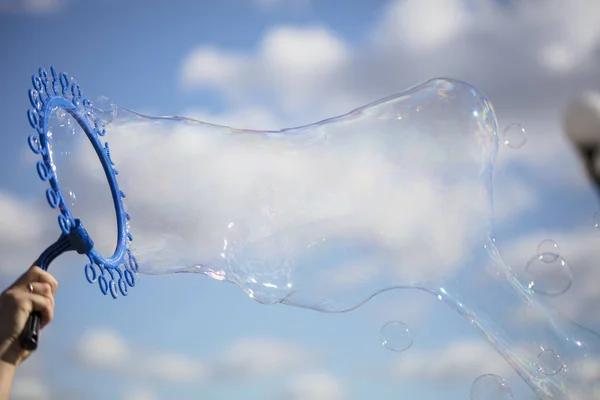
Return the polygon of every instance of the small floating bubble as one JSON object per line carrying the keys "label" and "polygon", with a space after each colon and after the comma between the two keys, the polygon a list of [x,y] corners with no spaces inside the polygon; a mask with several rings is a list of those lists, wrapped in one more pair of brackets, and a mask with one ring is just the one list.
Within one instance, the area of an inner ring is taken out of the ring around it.
{"label": "small floating bubble", "polygon": [[470,400],[512,400],[514,399],[512,391],[503,378],[493,374],[485,374],[487,375],[482,375],[475,379],[472,385],[470,393]]}
{"label": "small floating bubble", "polygon": [[598,211],[594,216],[594,224],[595,228],[600,229],[600,211]]}
{"label": "small floating bubble", "polygon": [[525,269],[528,281],[526,284],[531,290],[538,294],[549,296],[556,296],[564,293],[571,287],[573,275],[570,267],[564,258],[558,256],[552,261],[548,261],[539,255],[532,258],[527,264]]}
{"label": "small floating bubble", "polygon": [[541,374],[548,376],[556,375],[562,371],[564,367],[562,360],[558,352],[552,349],[544,349],[538,356],[538,368]]}
{"label": "small floating bubble", "polygon": [[542,261],[549,263],[556,261],[560,254],[560,249],[557,243],[550,239],[546,239],[541,242],[538,246],[537,250],[537,254]]}
{"label": "small floating bubble", "polygon": [[380,331],[382,343],[387,349],[400,352],[408,350],[412,345],[413,342],[412,333],[408,325],[400,321],[391,321],[385,324],[384,324]]}
{"label": "small floating bubble", "polygon": [[516,149],[522,147],[526,143],[527,139],[526,131],[520,124],[516,123],[512,123],[505,128],[503,132],[503,136],[504,144],[510,147]]}

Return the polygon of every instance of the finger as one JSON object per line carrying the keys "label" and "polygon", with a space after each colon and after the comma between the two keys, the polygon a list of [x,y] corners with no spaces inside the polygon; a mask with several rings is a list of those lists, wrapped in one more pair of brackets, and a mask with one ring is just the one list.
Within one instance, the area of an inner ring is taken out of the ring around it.
{"label": "finger", "polygon": [[52,294],[56,294],[56,289],[58,289],[58,281],[47,271],[45,271],[39,267],[35,267],[34,272],[35,270],[35,276],[37,277],[37,281],[49,284],[51,289],[52,289]]}
{"label": "finger", "polygon": [[43,271],[42,269],[35,265],[34,265],[30,267],[15,281],[14,286],[19,286],[25,284],[27,284],[32,281],[38,279],[36,279],[38,275],[38,271]]}
{"label": "finger", "polygon": [[48,324],[52,320],[54,311],[54,306],[53,301],[46,297],[41,295],[35,294],[31,294],[28,299],[31,301],[33,310],[38,311],[41,315],[41,326],[42,328]]}
{"label": "finger", "polygon": [[27,286],[27,290],[33,289],[32,292],[34,294],[38,294],[48,298],[54,303],[54,295],[52,287],[49,283],[43,282],[31,282],[31,289],[28,284]]}
{"label": "finger", "polygon": [[32,266],[25,275],[31,280],[28,282],[38,282],[47,283],[51,286],[52,294],[55,294],[58,286],[57,280],[50,274],[37,266]]}
{"label": "finger", "polygon": [[26,270],[13,284],[12,287],[25,285],[31,281],[36,268],[40,269],[41,268],[34,266],[32,266]]}

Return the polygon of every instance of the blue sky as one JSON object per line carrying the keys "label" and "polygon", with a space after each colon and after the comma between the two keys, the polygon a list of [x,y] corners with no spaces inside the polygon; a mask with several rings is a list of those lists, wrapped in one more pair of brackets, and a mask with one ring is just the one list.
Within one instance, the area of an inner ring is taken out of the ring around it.
{"label": "blue sky", "polygon": [[[539,241],[555,239],[575,275],[569,292],[550,301],[567,316],[598,330],[600,291],[591,284],[598,276],[598,231],[593,229],[592,215],[599,209],[597,199],[560,127],[567,102],[585,90],[600,90],[600,11],[593,0],[551,1],[547,6],[503,1],[357,1],[263,0],[204,2],[182,0],[152,3],[139,1],[0,0],[0,67],[3,92],[0,101],[3,173],[0,177],[2,215],[0,281],[7,286],[58,234],[51,211],[43,204],[43,187],[36,176],[31,156],[26,151],[26,139],[30,132],[26,115],[31,74],[51,64],[75,77],[88,97],[109,96],[119,106],[154,115],[183,115],[242,128],[273,129],[309,123],[346,112],[434,77],[447,76],[471,82],[488,95],[497,110],[500,129],[515,121],[527,129],[528,141],[521,149],[500,148],[495,178],[495,195],[497,244],[504,260],[518,272],[535,253]],[[85,281],[81,258],[69,254],[51,266],[60,283],[55,320],[44,333],[40,350],[22,367],[15,385],[14,399],[224,399],[332,400],[378,398],[467,399],[474,379],[489,372],[505,378],[518,399],[536,399],[531,389],[466,321],[430,294],[405,290],[388,291],[348,314],[328,314],[291,307],[259,305],[237,287],[195,275],[144,276],[128,298],[108,299]],[[387,351],[381,344],[379,328],[394,319],[411,326],[414,346],[402,353]]]}

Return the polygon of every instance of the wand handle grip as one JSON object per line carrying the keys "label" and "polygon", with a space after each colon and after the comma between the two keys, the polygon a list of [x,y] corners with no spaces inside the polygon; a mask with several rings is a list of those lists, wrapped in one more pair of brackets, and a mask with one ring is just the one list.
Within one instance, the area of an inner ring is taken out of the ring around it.
{"label": "wand handle grip", "polygon": [[[60,255],[67,251],[74,250],[72,238],[72,235],[62,234],[57,241],[48,247],[39,257],[34,264],[45,271],[47,271],[50,264]],[[20,344],[22,349],[29,351],[33,351],[37,349],[39,340],[39,335],[41,327],[41,314],[37,311],[33,311],[29,316],[25,326],[20,337]]]}
{"label": "wand handle grip", "polygon": [[38,345],[39,333],[41,325],[41,314],[37,311],[33,311],[29,316],[28,320],[22,333],[21,338],[20,344],[23,349],[29,351],[33,351],[37,349]]}

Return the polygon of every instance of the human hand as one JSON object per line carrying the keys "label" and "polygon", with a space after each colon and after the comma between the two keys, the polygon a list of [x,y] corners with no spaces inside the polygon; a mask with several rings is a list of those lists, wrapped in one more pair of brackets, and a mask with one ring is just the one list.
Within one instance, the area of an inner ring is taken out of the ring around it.
{"label": "human hand", "polygon": [[20,337],[32,311],[38,311],[41,315],[41,328],[45,327],[53,318],[54,308],[54,296],[59,283],[49,273],[36,266],[32,266],[8,288],[0,296],[0,360],[17,367],[32,353],[21,348],[20,343]]}

